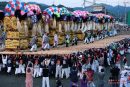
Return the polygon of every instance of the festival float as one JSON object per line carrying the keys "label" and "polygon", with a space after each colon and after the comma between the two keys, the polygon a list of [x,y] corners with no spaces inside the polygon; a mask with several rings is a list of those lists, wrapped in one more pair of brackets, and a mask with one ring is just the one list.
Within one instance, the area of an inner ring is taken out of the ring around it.
{"label": "festival float", "polygon": [[[49,35],[50,40],[50,44],[53,45],[54,34],[56,33],[58,34],[59,42],[58,44],[60,45],[64,44],[66,35],[69,35],[71,40],[70,39],[70,42],[73,38],[75,34],[81,42],[82,40],[83,42],[85,33],[86,33],[91,36],[93,35],[95,37],[98,35],[108,32],[112,31],[112,28],[114,24],[113,22],[114,18],[111,16],[100,13],[96,14],[89,13],[88,11],[83,11],[77,10],[72,12],[67,9],[68,8],[63,7],[51,6],[42,11],[41,12],[41,8],[38,5],[34,4],[29,4],[22,2],[17,1],[19,0],[12,0],[14,1],[9,1],[7,5],[5,7],[5,11],[0,11],[0,24],[4,24],[3,29],[1,27],[0,34],[1,34],[0,39],[0,46],[5,47],[5,49],[9,49],[14,50],[18,49],[19,50],[27,50],[29,45],[29,43],[33,36],[37,36],[38,40],[38,47],[41,47],[42,41],[42,36],[45,32],[46,33]],[[37,25],[33,26],[32,25],[32,20],[31,18],[35,13],[37,16],[38,22],[37,20]],[[2,45],[6,44],[5,45],[5,46]]]}
{"label": "festival float", "polygon": [[25,15],[24,12],[25,14],[27,10],[26,5],[25,3],[22,3],[17,0],[12,0],[14,1],[9,1],[5,8],[5,12],[4,25],[4,30],[6,33],[5,48],[8,49],[13,49],[11,50],[22,48],[20,49],[24,49],[28,47],[27,44],[28,46],[28,42],[23,32],[22,33],[23,27],[22,29],[23,25],[22,27],[21,22],[22,19],[21,18]]}

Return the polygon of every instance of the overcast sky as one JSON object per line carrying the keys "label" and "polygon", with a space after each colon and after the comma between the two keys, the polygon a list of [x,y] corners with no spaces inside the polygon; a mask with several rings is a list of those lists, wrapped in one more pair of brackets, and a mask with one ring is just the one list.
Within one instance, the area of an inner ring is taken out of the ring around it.
{"label": "overcast sky", "polygon": [[[18,0],[20,1],[31,2],[29,1],[34,2],[43,3],[48,5],[52,5],[54,3],[56,5],[60,4],[70,7],[79,7],[83,6],[83,1],[85,0]],[[104,3],[115,6],[119,4],[120,5],[124,5],[123,1],[124,3],[124,1],[129,2],[128,4],[127,2],[127,6],[130,6],[130,1],[130,0],[96,0],[96,3]],[[85,4],[87,5],[87,6],[92,4],[93,3],[89,3],[89,2],[93,2],[93,0],[87,0],[85,1],[90,1]],[[0,0],[1,1],[11,1],[9,0]]]}

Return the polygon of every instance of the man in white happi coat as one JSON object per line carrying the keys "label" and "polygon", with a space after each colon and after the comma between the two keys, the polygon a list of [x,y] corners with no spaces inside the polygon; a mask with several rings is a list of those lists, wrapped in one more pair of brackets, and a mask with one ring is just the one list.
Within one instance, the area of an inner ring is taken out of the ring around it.
{"label": "man in white happi coat", "polygon": [[30,43],[31,47],[30,51],[32,52],[33,51],[37,51],[37,36],[33,36],[33,37]]}
{"label": "man in white happi coat", "polygon": [[40,64],[39,76],[43,76],[42,75],[43,70],[44,62],[43,60]]}
{"label": "man in white happi coat", "polygon": [[[126,66],[123,68],[122,69],[120,73],[121,74],[120,81],[120,87],[124,87],[125,86],[126,87],[128,87],[127,83],[128,75],[128,71],[126,70],[127,66]],[[124,85],[124,86],[123,86],[123,85]]]}
{"label": "man in white happi coat", "polygon": [[56,67],[56,72],[55,76],[56,78],[59,77],[61,78],[62,67],[60,63],[60,60],[57,60]]}
{"label": "man in white happi coat", "polygon": [[57,33],[55,33],[54,38],[54,47],[57,47],[58,45],[58,37]]}
{"label": "man in white happi coat", "polygon": [[35,77],[39,77],[40,67],[39,63],[38,65],[38,60],[35,60],[34,69],[33,77],[34,76]]}
{"label": "man in white happi coat", "polygon": [[2,58],[3,68],[5,68],[7,64],[7,55],[2,55]]}
{"label": "man in white happi coat", "polygon": [[25,64],[24,64],[22,59],[20,59],[19,68],[19,74],[25,74]]}
{"label": "man in white happi coat", "polygon": [[50,49],[49,38],[47,35],[47,33],[45,33],[42,38],[42,49],[45,50],[47,49],[48,51]]}
{"label": "man in white happi coat", "polygon": [[15,75],[19,74],[19,62],[17,60],[15,63]]}

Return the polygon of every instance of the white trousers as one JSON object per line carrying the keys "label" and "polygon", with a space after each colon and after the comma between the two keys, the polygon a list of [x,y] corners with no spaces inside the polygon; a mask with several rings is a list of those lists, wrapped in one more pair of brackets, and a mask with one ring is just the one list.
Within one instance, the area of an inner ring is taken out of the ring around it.
{"label": "white trousers", "polygon": [[92,36],[90,39],[90,42],[94,42],[94,38]]}
{"label": "white trousers", "polygon": [[69,77],[68,73],[69,75],[68,70],[68,68],[62,68],[62,79],[64,75],[64,72],[67,79]]}
{"label": "white trousers", "polygon": [[39,76],[42,76],[43,69],[41,67],[39,71]]}
{"label": "white trousers", "polygon": [[129,83],[128,81],[127,86],[130,87],[130,82]]}
{"label": "white trousers", "polygon": [[120,53],[122,55],[124,55],[124,50],[121,50]]}
{"label": "white trousers", "polygon": [[3,68],[7,67],[6,66],[6,64],[3,64]]}
{"label": "white trousers", "polygon": [[10,73],[11,72],[11,68],[13,67],[7,67],[7,73]]}
{"label": "white trousers", "polygon": [[19,73],[19,68],[15,68],[15,75]]}
{"label": "white trousers", "polygon": [[86,70],[87,69],[82,68],[82,72],[83,74]]}
{"label": "white trousers", "polygon": [[99,40],[100,38],[98,35],[96,39]]}
{"label": "white trousers", "polygon": [[120,63],[117,63],[116,65],[120,70],[121,68],[121,67]]}
{"label": "white trousers", "polygon": [[50,49],[50,47],[49,43],[46,43],[44,47],[44,49]]}
{"label": "white trousers", "polygon": [[36,51],[37,49],[37,45],[35,44],[31,47],[30,51]]}
{"label": "white trousers", "polygon": [[107,62],[110,67],[110,58],[107,58]]}
{"label": "white trousers", "polygon": [[58,46],[58,41],[54,41],[54,46],[58,47],[56,46]]}
{"label": "white trousers", "polygon": [[42,80],[42,87],[50,87],[49,82],[49,77],[43,77]]}
{"label": "white trousers", "polygon": [[89,41],[87,37],[86,37],[84,41],[84,43],[89,43]]}
{"label": "white trousers", "polygon": [[34,72],[33,76],[35,77],[39,77],[39,75],[40,69],[38,68],[34,68]]}
{"label": "white trousers", "polygon": [[68,67],[68,77],[70,74],[70,67]]}
{"label": "white trousers", "polygon": [[2,68],[2,64],[0,64],[0,72]]}
{"label": "white trousers", "polygon": [[23,67],[19,67],[19,73],[23,73],[24,75],[25,71],[25,68]]}
{"label": "white trousers", "polygon": [[120,87],[123,87],[124,84],[125,87],[129,87],[127,85],[127,78],[121,78],[120,81]]}
{"label": "white trousers", "polygon": [[60,66],[56,66],[56,72],[55,77],[57,78],[59,74],[59,77],[61,77],[61,67]]}
{"label": "white trousers", "polygon": [[92,70],[94,70],[95,73],[97,70],[97,66],[94,64],[92,64],[92,68],[91,66]]}
{"label": "white trousers", "polygon": [[130,47],[128,47],[128,53],[130,53]]}

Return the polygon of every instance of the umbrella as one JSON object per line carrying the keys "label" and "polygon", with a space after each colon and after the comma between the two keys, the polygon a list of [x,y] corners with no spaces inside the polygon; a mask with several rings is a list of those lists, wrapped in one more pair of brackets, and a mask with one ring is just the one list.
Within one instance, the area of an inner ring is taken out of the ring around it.
{"label": "umbrella", "polygon": [[70,13],[65,7],[61,7],[63,8],[60,8],[60,14],[70,14]]}
{"label": "umbrella", "polygon": [[60,14],[60,8],[56,7],[57,6],[54,6],[50,7],[44,10],[44,12],[48,13],[52,18],[53,13],[54,14]]}
{"label": "umbrella", "polygon": [[84,11],[77,10],[72,13],[72,14],[76,16],[77,17],[81,17],[79,16],[84,17],[88,17],[86,16],[90,13],[86,11]]}
{"label": "umbrella", "polygon": [[106,18],[113,18],[113,17],[109,15],[105,15]]}
{"label": "umbrella", "polygon": [[35,15],[34,14],[34,12],[33,11],[29,11],[27,14],[27,16]]}
{"label": "umbrella", "polygon": [[35,14],[33,12],[35,9],[36,13],[36,14],[40,14],[41,12],[41,10],[39,6],[35,4],[28,4],[27,6],[28,12],[28,16]]}
{"label": "umbrella", "polygon": [[99,18],[99,19],[104,17],[106,15],[102,13],[98,13],[100,14],[95,14],[94,13],[95,17]]}
{"label": "umbrella", "polygon": [[5,7],[5,16],[14,16],[15,14],[16,9],[17,10],[21,10],[22,12],[21,11],[22,15],[25,15],[23,14],[27,12],[27,8],[25,3],[22,2],[22,3],[17,0],[11,0],[13,1],[9,1],[7,5]]}

